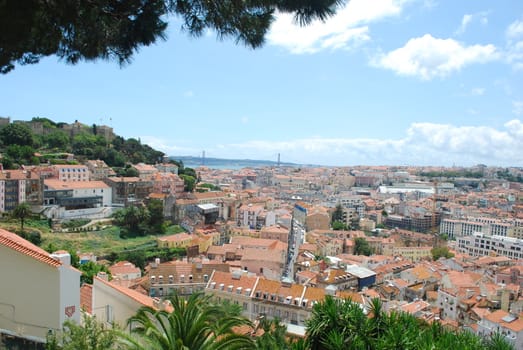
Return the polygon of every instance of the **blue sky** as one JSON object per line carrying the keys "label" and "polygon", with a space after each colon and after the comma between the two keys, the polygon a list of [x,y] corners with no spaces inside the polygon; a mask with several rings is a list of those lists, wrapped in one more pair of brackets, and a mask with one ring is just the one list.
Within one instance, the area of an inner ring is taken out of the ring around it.
{"label": "blue sky", "polygon": [[282,161],[327,165],[476,165],[523,166],[523,1],[352,0],[326,23],[315,23],[305,28],[295,27],[287,16],[280,15],[272,27],[264,46],[256,51],[236,44],[231,40],[218,41],[213,33],[194,39],[181,32],[179,20],[171,19],[167,40],[141,49],[130,64],[122,68],[113,62],[81,63],[71,67],[51,56],[32,66],[19,66],[9,74],[0,77],[0,115],[26,121],[38,116],[58,121],[111,125],[119,136],[138,138],[169,155],[200,155],[204,149],[207,157],[265,159],[276,160],[279,152]]}

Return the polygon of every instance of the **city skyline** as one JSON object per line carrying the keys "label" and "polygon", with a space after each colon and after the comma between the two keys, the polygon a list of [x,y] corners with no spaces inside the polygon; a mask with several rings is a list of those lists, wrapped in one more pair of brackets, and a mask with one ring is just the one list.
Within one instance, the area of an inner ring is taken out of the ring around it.
{"label": "city skyline", "polygon": [[35,65],[19,66],[11,73],[0,76],[0,115],[15,120],[29,120],[34,117],[47,117],[55,121],[110,125],[119,136],[136,138],[169,155],[200,156],[204,149],[208,158],[276,160],[279,153],[283,162],[325,165],[415,165],[470,166],[481,163],[491,166],[523,166],[523,3],[514,0],[495,4],[485,0],[469,3],[452,3],[424,0],[378,0],[371,5],[361,0],[349,1],[332,19],[303,28],[294,27],[290,18],[281,15],[273,25],[264,48],[253,50],[235,44],[229,40],[218,41],[213,33],[194,39],[179,31],[179,20],[171,19],[168,39],[153,46],[142,48],[129,65],[121,68],[114,62],[80,63],[73,67],[50,57]]}

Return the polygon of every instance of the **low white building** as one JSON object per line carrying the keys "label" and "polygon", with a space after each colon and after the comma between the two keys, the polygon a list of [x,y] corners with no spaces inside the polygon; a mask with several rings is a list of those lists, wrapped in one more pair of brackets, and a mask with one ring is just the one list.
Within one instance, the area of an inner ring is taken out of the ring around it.
{"label": "low white building", "polygon": [[83,181],[69,182],[52,179],[46,179],[44,182],[44,205],[48,209],[43,213],[48,217],[56,219],[91,218],[102,218],[110,216],[113,212],[110,208],[112,204],[112,190],[108,185],[101,181]]}
{"label": "low white building", "polygon": [[49,332],[59,332],[66,320],[80,321],[80,278],[81,272],[70,265],[70,256],[67,252],[62,251],[51,254],[11,232],[0,229],[0,275],[2,279],[0,286],[0,333],[33,341],[44,343]]}

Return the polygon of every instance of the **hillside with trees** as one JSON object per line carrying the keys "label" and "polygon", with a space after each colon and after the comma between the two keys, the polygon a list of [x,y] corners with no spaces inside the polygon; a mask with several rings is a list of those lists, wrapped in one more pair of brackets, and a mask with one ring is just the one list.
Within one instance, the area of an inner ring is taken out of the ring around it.
{"label": "hillside with trees", "polygon": [[[55,122],[47,118],[37,117],[28,122],[16,122],[7,124],[0,129],[0,148],[2,155],[1,161],[4,169],[16,169],[23,165],[37,165],[42,163],[57,164],[73,164],[78,161],[93,159],[103,160],[109,167],[125,169],[125,165],[129,163],[142,163],[153,164],[162,160],[164,153],[149,146],[141,143],[140,139],[131,138],[127,139],[109,132],[107,127],[94,124],[90,126],[77,122],[70,124]],[[70,160],[69,153],[74,154],[76,160]]]}

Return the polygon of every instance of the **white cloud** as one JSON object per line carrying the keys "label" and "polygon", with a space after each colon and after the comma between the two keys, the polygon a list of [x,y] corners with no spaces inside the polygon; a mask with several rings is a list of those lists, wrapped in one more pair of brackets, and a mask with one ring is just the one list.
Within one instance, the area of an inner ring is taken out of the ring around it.
{"label": "white cloud", "polygon": [[518,20],[510,24],[506,31],[506,34],[507,38],[511,39],[518,38],[523,36],[523,21]]}
{"label": "white cloud", "polygon": [[392,70],[401,75],[410,76],[414,76],[424,80],[428,80],[438,77],[443,78],[454,72],[459,70],[467,65],[475,63],[484,63],[493,60],[498,59],[499,55],[494,45],[477,45],[465,46],[453,39],[440,39],[432,37],[429,33],[421,37],[410,39],[404,46],[375,58],[371,63],[375,66]]}
{"label": "white cloud", "polygon": [[471,95],[476,96],[480,96],[484,95],[485,91],[485,88],[473,88],[471,91]]}
{"label": "white cloud", "polygon": [[488,12],[477,12],[479,13],[469,14],[465,14],[462,19],[460,27],[456,30],[456,34],[462,34],[466,31],[470,24],[476,21],[483,25],[487,25],[488,23]]}
{"label": "white cloud", "polygon": [[512,113],[518,116],[519,116],[523,114],[523,101],[514,101],[512,102],[513,108]]}
{"label": "white cloud", "polygon": [[192,90],[188,90],[184,92],[183,95],[186,98],[190,98],[194,97],[194,92]]}
{"label": "white cloud", "polygon": [[149,136],[140,136],[141,142],[150,146],[155,149],[159,150],[163,152],[167,155],[179,155],[198,154],[201,150],[198,148],[187,146],[183,146],[172,144],[171,140],[161,138],[153,136]]}
{"label": "white cloud", "polygon": [[249,118],[246,116],[245,116],[241,118],[241,123],[243,124],[247,124],[249,122]]}
{"label": "white cloud", "polygon": [[[489,165],[511,166],[523,164],[523,123],[517,118],[504,124],[503,130],[484,126],[460,126],[430,123],[413,123],[406,131],[406,137],[395,139],[348,139],[338,138],[332,139],[319,137],[289,140],[276,142],[272,141],[256,140],[240,143],[222,144],[205,148],[209,153],[224,158],[275,159],[277,154],[281,154],[282,160],[305,164],[342,165],[369,164],[368,165],[382,164],[401,165],[405,164],[418,165],[471,165],[482,163]],[[167,149],[159,148],[170,155],[180,155],[181,147],[175,152]],[[192,154],[198,154],[193,149]]]}
{"label": "white cloud", "polygon": [[515,70],[519,70],[523,69],[523,40],[521,41],[513,42],[509,41],[507,51],[505,57],[507,62],[512,65],[512,66]]}
{"label": "white cloud", "polygon": [[404,6],[410,0],[375,0],[371,2],[364,0],[351,0],[343,7],[339,9],[336,15],[324,22],[316,21],[307,26],[301,27],[294,22],[292,15],[288,14],[280,14],[272,26],[267,38],[269,44],[283,47],[295,54],[313,53],[328,49],[342,49],[355,46],[370,39],[368,24],[389,17],[400,15]]}
{"label": "white cloud", "polygon": [[462,19],[461,25],[457,32],[460,33],[466,32],[465,31],[468,25],[472,20],[473,16],[469,14],[465,14]]}

